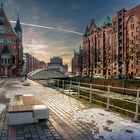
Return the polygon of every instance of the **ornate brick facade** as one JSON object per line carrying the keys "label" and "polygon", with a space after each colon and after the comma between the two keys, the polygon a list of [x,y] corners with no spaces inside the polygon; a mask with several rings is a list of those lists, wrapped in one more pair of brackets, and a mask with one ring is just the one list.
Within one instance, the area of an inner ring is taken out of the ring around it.
{"label": "ornate brick facade", "polygon": [[84,77],[85,76],[104,75],[106,78],[111,77],[120,77],[118,78],[127,77],[133,77],[140,76],[140,13],[140,5],[136,7],[127,11],[127,10],[123,9],[119,11],[118,10],[117,16],[112,19],[112,20],[107,16],[102,26],[100,27],[99,27],[95,24],[94,20],[92,20],[89,27],[87,27],[85,32],[83,36],[83,60],[82,58],[83,64],[82,63],[83,73],[82,71]]}
{"label": "ornate brick facade", "polygon": [[0,77],[6,76],[5,77],[17,76],[21,76],[23,64],[24,63],[23,58],[23,54],[22,37],[22,32],[19,20],[19,16],[15,27],[14,29],[13,29],[7,17],[3,8],[3,4],[1,4],[0,13]]}

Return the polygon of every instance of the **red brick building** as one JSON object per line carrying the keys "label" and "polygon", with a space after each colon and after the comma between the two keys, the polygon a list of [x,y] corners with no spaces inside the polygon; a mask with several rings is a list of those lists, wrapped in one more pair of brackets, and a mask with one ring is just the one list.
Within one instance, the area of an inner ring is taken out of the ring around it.
{"label": "red brick building", "polygon": [[24,55],[24,59],[25,63],[24,66],[23,74],[26,73],[28,73],[34,70],[39,69],[47,68],[47,64],[43,61],[38,60],[38,59],[31,55],[27,53],[24,53],[23,57]]}
{"label": "red brick building", "polygon": [[82,60],[83,76],[85,76],[104,75],[106,78],[111,77],[120,77],[118,78],[127,77],[133,77],[140,76],[140,5],[139,5],[135,7],[127,11],[127,10],[123,9],[117,12],[117,16],[116,16],[111,19],[111,18],[107,16],[102,26],[100,27],[99,27],[95,24],[94,20],[92,20],[89,27],[87,26],[86,30],[83,36],[83,49],[82,53],[83,57]]}
{"label": "red brick building", "polygon": [[15,27],[14,29],[13,29],[7,17],[3,8],[3,4],[1,4],[0,11],[0,77],[6,76],[5,77],[15,76],[19,76],[21,75],[24,62],[23,59],[23,54],[22,37],[22,30],[20,25],[19,16]]}

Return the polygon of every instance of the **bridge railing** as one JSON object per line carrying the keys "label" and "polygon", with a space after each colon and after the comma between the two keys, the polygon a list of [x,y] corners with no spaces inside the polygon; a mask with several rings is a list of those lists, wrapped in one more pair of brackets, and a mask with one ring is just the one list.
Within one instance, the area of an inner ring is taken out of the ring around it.
{"label": "bridge railing", "polygon": [[[131,114],[130,116],[134,117],[134,121],[138,121],[139,118],[140,120],[140,90],[138,89],[132,89],[117,87],[108,86],[92,84],[79,82],[63,80],[55,79],[51,80],[49,80],[47,81],[47,85],[56,89],[69,96],[74,96],[78,98],[83,98],[89,101],[89,103],[97,103],[105,107],[107,111],[108,110],[113,109],[113,110],[121,112],[125,112],[126,115]],[[122,91],[121,90],[125,91],[125,95],[123,94],[119,94],[115,92],[114,91],[113,93],[114,89],[118,91]],[[127,93],[127,91],[129,91],[133,92],[133,96],[131,95],[126,95]]]}

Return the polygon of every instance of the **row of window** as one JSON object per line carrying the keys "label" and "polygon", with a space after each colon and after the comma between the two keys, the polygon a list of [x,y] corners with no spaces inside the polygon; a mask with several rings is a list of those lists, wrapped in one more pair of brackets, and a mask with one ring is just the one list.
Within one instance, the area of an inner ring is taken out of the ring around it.
{"label": "row of window", "polygon": [[0,38],[0,44],[7,43],[9,44],[12,43],[12,39],[10,38],[9,37],[6,41],[4,38]]}
{"label": "row of window", "polygon": [[1,58],[1,64],[10,64],[10,59],[8,58]]}
{"label": "row of window", "polygon": [[5,22],[4,18],[0,18],[0,25],[4,25],[5,23]]}
{"label": "row of window", "polygon": [[15,58],[14,55],[12,59],[8,58],[1,58],[1,64],[8,64],[13,63],[14,65],[15,61]]}

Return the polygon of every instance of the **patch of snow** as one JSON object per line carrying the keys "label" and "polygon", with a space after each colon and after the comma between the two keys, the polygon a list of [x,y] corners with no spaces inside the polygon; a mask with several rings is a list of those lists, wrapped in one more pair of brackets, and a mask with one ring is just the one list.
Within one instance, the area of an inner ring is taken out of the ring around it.
{"label": "patch of snow", "polygon": [[102,136],[104,137],[105,140],[140,140],[140,125],[139,123],[135,123],[133,122],[129,119],[123,118],[119,115],[115,113],[109,112],[106,111],[100,108],[93,108],[95,109],[90,109],[77,112],[73,115],[73,121],[78,121],[83,122],[90,123],[92,124],[90,125],[95,127],[91,127],[91,129],[93,133],[94,138],[99,140],[102,139],[103,139]]}

